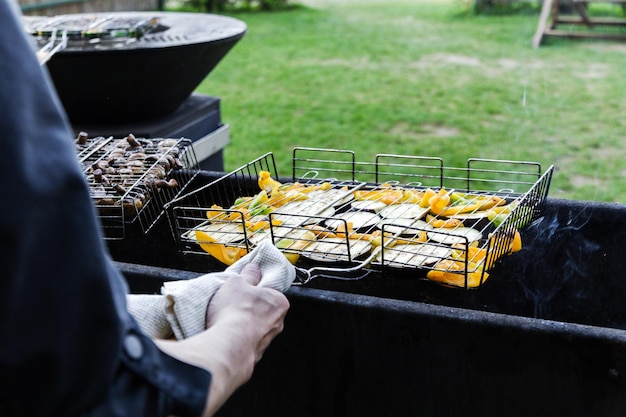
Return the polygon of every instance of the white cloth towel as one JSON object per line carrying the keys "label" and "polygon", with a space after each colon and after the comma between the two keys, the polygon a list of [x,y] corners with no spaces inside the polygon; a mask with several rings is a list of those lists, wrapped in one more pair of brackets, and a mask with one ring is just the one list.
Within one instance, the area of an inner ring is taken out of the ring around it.
{"label": "white cloth towel", "polygon": [[277,248],[268,240],[264,240],[253,250],[222,272],[209,273],[193,279],[165,282],[161,290],[161,294],[154,295],[132,294],[127,295],[128,310],[135,318],[144,332],[149,335],[158,338],[167,338],[173,335],[179,340],[190,337],[205,330],[206,310],[213,295],[228,278],[241,272],[244,266],[250,263],[256,263],[261,271],[261,279],[258,285],[275,289],[284,293],[292,284],[296,275],[295,268]]}

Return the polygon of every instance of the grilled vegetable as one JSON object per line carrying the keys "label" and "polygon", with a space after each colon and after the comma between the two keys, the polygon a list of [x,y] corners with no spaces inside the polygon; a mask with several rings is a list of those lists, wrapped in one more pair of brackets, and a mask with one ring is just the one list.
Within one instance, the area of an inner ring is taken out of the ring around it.
{"label": "grilled vegetable", "polygon": [[467,285],[470,289],[481,285],[481,280],[486,281],[490,275],[485,271],[481,270],[478,266],[472,263],[461,262],[448,259],[445,259],[435,264],[434,269],[429,271],[427,274],[428,279],[445,284],[458,287],[464,287],[466,275],[465,270],[467,264]]}
{"label": "grilled vegetable", "polygon": [[207,233],[196,229],[195,234],[195,238],[202,249],[224,264],[231,265],[234,263],[247,253],[246,248],[231,246],[227,246],[223,244],[217,243],[216,239]]}
{"label": "grilled vegetable", "polygon": [[460,244],[458,245],[454,245],[450,257],[462,262],[468,262],[474,265],[479,266],[485,263],[485,269],[488,270],[493,267],[498,258],[492,251],[487,254],[487,249],[482,247],[474,246],[470,246],[465,249],[465,245]]}
{"label": "grilled vegetable", "polygon": [[442,188],[439,192],[431,196],[428,201],[432,213],[445,217],[450,217],[466,213],[472,213],[489,209],[493,207],[505,204],[506,200],[500,197],[491,195],[469,194],[465,194],[457,192],[448,193]]}
{"label": "grilled vegetable", "polygon": [[311,216],[317,216],[330,217],[335,213],[335,209],[332,207],[328,207],[326,203],[306,200],[304,201],[295,201],[285,205],[277,209],[273,212],[273,218],[281,221],[286,225],[298,225],[310,223],[317,220]]}
{"label": "grilled vegetable", "polygon": [[399,244],[392,247],[385,247],[379,253],[376,258],[379,263],[384,261],[384,265],[397,267],[410,266],[421,266],[430,265],[449,257],[452,249],[446,247],[424,243],[418,244]]}
{"label": "grilled vegetable", "polygon": [[371,200],[364,200],[358,201],[352,201],[350,206],[352,210],[359,211],[367,211],[377,213],[388,206],[384,203],[379,201]]}
{"label": "grilled vegetable", "polygon": [[316,235],[312,232],[308,230],[299,229],[291,232],[285,237],[276,242],[275,246],[279,249],[292,264],[294,264],[299,260],[300,254],[299,252],[303,250],[316,241]]}
{"label": "grilled vegetable", "polygon": [[439,219],[429,214],[426,217],[426,222],[432,226],[436,228],[452,228],[463,227],[463,223],[457,219]]}
{"label": "grilled vegetable", "polygon": [[379,216],[373,213],[367,212],[353,212],[349,211],[334,215],[332,220],[326,220],[326,226],[332,229],[336,229],[344,225],[344,220],[351,223],[354,229],[361,229],[373,226],[381,220]]}
{"label": "grilled vegetable", "polygon": [[522,248],[522,241],[520,232],[516,229],[515,231],[511,245],[511,251],[512,253],[520,251]]}
{"label": "grilled vegetable", "polygon": [[261,190],[266,192],[267,194],[272,195],[278,192],[278,190],[282,184],[272,178],[270,172],[266,171],[260,171],[258,180],[258,184]]}
{"label": "grilled vegetable", "polygon": [[428,212],[429,208],[423,208],[416,204],[404,203],[400,204],[391,205],[379,211],[379,215],[384,218],[395,219],[399,218],[403,218],[420,219]]}
{"label": "grilled vegetable", "polygon": [[450,203],[451,199],[447,191],[443,188],[434,195],[428,199],[428,204],[432,213],[437,214],[442,214],[442,213]]}
{"label": "grilled vegetable", "polygon": [[464,205],[478,205],[480,210],[486,210],[496,206],[500,206],[506,204],[506,199],[493,195],[474,194],[468,193],[453,192],[449,194],[451,199],[451,204],[455,206]]}
{"label": "grilled vegetable", "polygon": [[340,238],[328,238],[324,239],[320,239],[307,248],[307,256],[314,260],[326,262],[343,261],[347,261],[352,260],[367,253],[371,249],[371,245],[369,241]]}
{"label": "grilled vegetable", "polygon": [[439,229],[439,231],[436,229],[428,232],[428,237],[436,242],[453,245],[454,244],[477,241],[481,239],[482,233],[476,229],[465,227],[461,227],[454,229]]}
{"label": "grilled vegetable", "polygon": [[392,234],[399,234],[397,235],[410,234],[415,233],[417,230],[414,228],[425,228],[432,229],[432,227],[425,222],[421,220],[417,220],[410,218],[398,218],[396,219],[391,218],[387,219],[384,219],[377,223],[378,228]]}

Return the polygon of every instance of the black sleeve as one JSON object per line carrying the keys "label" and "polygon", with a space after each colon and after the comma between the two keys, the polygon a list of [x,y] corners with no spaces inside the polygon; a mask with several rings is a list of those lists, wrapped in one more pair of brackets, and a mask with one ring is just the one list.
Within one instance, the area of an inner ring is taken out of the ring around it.
{"label": "black sleeve", "polygon": [[1,157],[0,252],[0,375],[3,381],[0,393],[0,415],[49,416],[76,415],[89,412],[93,415],[124,416],[197,415],[204,407],[210,381],[210,373],[175,360],[159,351],[149,338],[144,336],[126,310],[125,299],[126,285],[108,257],[83,174],[77,161],[69,126],[47,74],[38,63],[32,46],[20,22],[15,1],[1,0],[0,5],[0,131]]}

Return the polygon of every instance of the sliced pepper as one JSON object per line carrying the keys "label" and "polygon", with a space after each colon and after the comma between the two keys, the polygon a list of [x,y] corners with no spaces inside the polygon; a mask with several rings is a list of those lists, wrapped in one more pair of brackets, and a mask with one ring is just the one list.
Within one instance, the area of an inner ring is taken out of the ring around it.
{"label": "sliced pepper", "polygon": [[[378,247],[382,246],[383,240],[383,234],[381,230],[374,230],[370,235],[369,241],[373,246]],[[391,233],[387,232],[385,234],[385,239],[390,238],[393,236]],[[394,244],[391,241],[390,244],[387,244],[388,248]]]}
{"label": "sliced pepper", "polygon": [[[465,287],[465,271],[466,263],[447,259],[445,259],[436,264],[433,270],[428,271],[427,278],[434,281],[454,286],[461,287]],[[470,288],[478,287],[481,283],[481,277],[483,282],[487,280],[489,275],[487,272],[480,270],[477,265],[470,262],[467,265],[468,269],[467,274],[467,286]]]}
{"label": "sliced pepper", "polygon": [[396,245],[409,244],[416,244],[423,243],[427,241],[427,232],[422,230],[418,231],[418,232],[414,237],[408,238],[404,238],[394,237],[393,233],[386,232],[384,236],[381,230],[377,230],[369,234],[364,234],[358,235],[363,239],[368,240],[373,246],[378,247],[382,246],[384,240],[385,247],[392,247]]}
{"label": "sliced pepper", "polygon": [[235,247],[217,243],[215,239],[205,232],[198,230],[195,233],[195,238],[202,249],[221,262],[227,265],[231,265],[234,263],[247,253],[246,248]]}
{"label": "sliced pepper", "polygon": [[274,209],[273,207],[265,203],[262,203],[250,209],[248,213],[250,218],[259,215],[269,215]]}
{"label": "sliced pepper", "polygon": [[253,197],[249,197],[248,196],[244,197],[237,198],[230,208],[235,209],[245,207],[247,207],[250,202],[252,201]]}
{"label": "sliced pepper", "polygon": [[[270,227],[270,221],[266,219],[265,219],[254,222],[246,222],[246,226],[250,231],[255,232],[259,230],[266,229]],[[282,225],[282,221],[277,219],[273,219],[271,223],[272,226],[276,227]]]}
{"label": "sliced pepper", "polygon": [[520,251],[522,248],[522,241],[520,232],[516,229],[515,231],[512,242],[511,243],[511,251],[512,253]]}
{"label": "sliced pepper", "polygon": [[506,204],[506,200],[500,197],[492,195],[472,194],[468,194],[457,192],[453,192],[450,194],[451,200],[452,205],[472,205],[479,204],[480,210],[486,210],[496,206],[500,206]]}
{"label": "sliced pepper", "polygon": [[[302,185],[302,189],[299,191],[303,193],[308,193],[313,191],[322,190],[327,190],[331,188],[332,188],[332,184],[329,182],[325,181],[325,182],[319,184],[306,186]],[[347,189],[345,186],[343,189]],[[294,184],[298,184],[300,183],[296,183]]]}
{"label": "sliced pepper", "polygon": [[266,171],[260,171],[258,181],[259,188],[264,191],[268,194],[272,195],[274,193],[278,191],[282,184],[272,178],[270,172]]}
{"label": "sliced pepper", "polygon": [[442,187],[436,194],[429,198],[428,203],[430,207],[431,212],[435,214],[440,214],[449,206],[450,202],[450,197],[446,190]]}
{"label": "sliced pepper", "polygon": [[[490,270],[495,264],[498,258],[498,256],[492,251],[487,252],[487,249],[476,246],[469,246],[466,251],[462,244],[461,244],[454,247],[452,251],[451,257],[463,262],[467,262],[478,267],[485,264],[485,270]],[[485,262],[485,258],[487,258],[487,262]]]}
{"label": "sliced pepper", "polygon": [[358,190],[354,192],[354,196],[356,200],[361,201],[367,200],[376,201],[381,199],[386,191],[380,190]]}
{"label": "sliced pepper", "polygon": [[492,208],[487,211],[487,217],[496,227],[504,221],[510,214],[512,217],[513,224],[520,228],[525,226],[532,218],[532,208],[527,206],[519,206],[519,202],[515,201],[506,205]]}
{"label": "sliced pepper", "polygon": [[404,190],[401,200],[404,203],[409,203],[418,204],[420,203],[424,193],[412,190]]}
{"label": "sliced pepper", "polygon": [[475,203],[471,204],[459,205],[449,206],[443,209],[438,215],[445,217],[448,217],[464,213],[469,213],[480,210],[480,203]]}
{"label": "sliced pepper", "polygon": [[402,202],[402,200],[404,193],[402,190],[389,190],[384,193],[381,197],[380,201],[388,205],[395,204]]}
{"label": "sliced pepper", "polygon": [[300,254],[297,252],[302,250],[311,243],[316,240],[316,236],[313,232],[309,230],[304,233],[298,238],[283,238],[276,242],[275,246],[280,249],[284,256],[288,259],[290,263],[295,264],[299,260]]}
{"label": "sliced pepper", "polygon": [[212,220],[225,220],[228,216],[228,215],[221,206],[213,204],[210,209],[206,211],[206,215],[207,219]]}
{"label": "sliced pepper", "polygon": [[322,226],[316,225],[308,225],[304,227],[311,231],[315,234],[317,238],[337,238],[338,236],[332,231]]}
{"label": "sliced pepper", "polygon": [[280,191],[273,193],[271,197],[266,201],[266,204],[276,207],[281,207],[286,204],[293,201],[300,201],[308,199],[306,193],[296,190],[290,190],[286,191]]}
{"label": "sliced pepper", "polygon": [[422,198],[419,203],[420,207],[426,208],[429,207],[429,200],[437,194],[433,189],[429,188],[427,188],[424,192]]}
{"label": "sliced pepper", "polygon": [[506,204],[506,199],[496,196],[492,195],[490,196],[481,196],[477,198],[477,201],[480,205],[480,210],[485,210],[489,209]]}
{"label": "sliced pepper", "polygon": [[436,228],[452,228],[463,227],[462,221],[458,219],[438,219],[437,217],[427,214],[426,218],[426,222],[432,226]]}

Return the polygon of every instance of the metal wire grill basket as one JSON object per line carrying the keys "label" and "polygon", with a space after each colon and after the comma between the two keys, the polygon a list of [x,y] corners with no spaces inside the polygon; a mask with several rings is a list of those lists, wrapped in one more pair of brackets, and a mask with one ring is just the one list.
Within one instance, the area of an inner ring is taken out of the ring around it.
{"label": "metal wire grill basket", "polygon": [[85,174],[89,187],[90,194],[101,224],[104,238],[108,240],[124,239],[128,225],[136,223],[143,233],[147,233],[164,214],[165,204],[188,191],[187,187],[200,170],[190,139],[136,138],[131,134],[125,138],[101,137],[89,138],[86,133],[81,133],[76,140],[76,152]]}
{"label": "metal wire grill basket", "polygon": [[373,162],[357,162],[354,151],[311,148],[294,148],[291,178],[278,176],[273,154],[268,153],[200,188],[172,200],[167,209],[173,234],[179,248],[185,254],[209,255],[228,265],[249,251],[262,239],[270,239],[297,266],[305,281],[315,276],[359,277],[371,270],[412,270],[412,275],[454,287],[478,288],[488,279],[488,272],[504,256],[512,253],[520,237],[518,231],[538,217],[548,193],[553,167],[543,172],[539,163],[470,158],[464,167],[445,167],[442,158],[386,154],[377,155]]}

